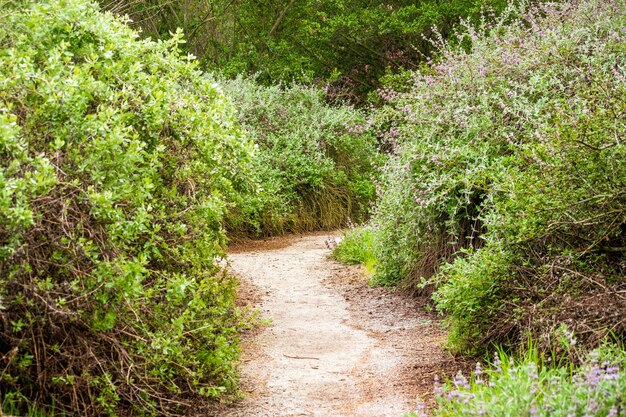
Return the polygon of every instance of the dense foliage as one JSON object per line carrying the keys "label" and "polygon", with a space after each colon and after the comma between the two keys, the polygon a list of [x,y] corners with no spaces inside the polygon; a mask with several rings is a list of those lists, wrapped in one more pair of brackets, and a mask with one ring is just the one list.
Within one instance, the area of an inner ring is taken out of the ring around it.
{"label": "dense foliage", "polygon": [[[572,369],[565,367],[556,368],[540,364],[535,353],[527,353],[523,359],[518,361],[501,353],[496,355],[491,366],[483,370],[479,363],[470,381],[461,372],[452,380],[442,385],[436,384],[435,389],[438,399],[438,407],[431,415],[440,417],[503,416],[559,417],[589,416],[604,417],[616,417],[624,415],[626,408],[626,399],[623,394],[626,390],[626,353],[621,349],[613,347],[603,347],[590,353],[579,367]],[[418,414],[411,414],[406,417],[423,417]]]}
{"label": "dense foliage", "polygon": [[0,287],[3,293],[0,314],[0,394],[14,403],[51,405],[69,415],[168,414],[182,412],[198,399],[232,393],[237,389],[233,361],[238,355],[236,332],[240,319],[233,305],[234,281],[218,271],[215,261],[223,254],[222,216],[247,180],[247,164],[252,148],[236,126],[234,111],[219,89],[196,69],[196,63],[178,54],[179,34],[166,42],[139,41],[136,33],[86,0],[5,1],[0,12]]}
{"label": "dense foliage", "polygon": [[200,58],[208,68],[218,68],[230,76],[258,73],[265,82],[291,81],[306,82],[312,80],[331,81],[328,93],[354,101],[360,101],[379,84],[378,80],[386,71],[413,67],[432,51],[431,45],[423,38],[433,36],[433,25],[445,36],[451,33],[461,17],[479,17],[482,11],[488,13],[500,11],[507,2],[502,0],[457,0],[445,1],[431,0],[409,1],[336,0],[330,1],[305,0],[237,1],[228,0],[210,1],[190,0],[173,2],[160,0],[138,1],[101,0],[103,7],[122,14],[127,13],[151,36],[164,36],[180,27],[189,35],[189,50]]}
{"label": "dense foliage", "polygon": [[440,44],[441,59],[414,75],[407,91],[381,90],[381,97],[389,103],[375,116],[387,122],[386,142],[394,156],[384,168],[379,201],[375,212],[377,272],[375,282],[392,285],[407,278],[413,283],[428,282],[437,286],[435,297],[440,309],[448,313],[453,346],[461,350],[476,350],[494,343],[515,346],[532,336],[542,349],[554,348],[553,333],[564,324],[585,344],[594,346],[608,334],[625,338],[626,288],[626,147],[623,140],[626,130],[626,74],[625,7],[621,1],[590,1],[544,5],[524,11],[512,10],[523,18],[506,18],[485,27],[468,26],[454,44]]}
{"label": "dense foliage", "polygon": [[243,235],[249,236],[332,229],[344,226],[350,221],[364,221],[374,196],[373,171],[372,164],[380,161],[374,135],[367,129],[354,128],[365,123],[365,115],[347,105],[329,105],[323,99],[323,94],[316,88],[296,85],[290,86],[262,86],[253,80],[240,77],[234,80],[221,80],[220,83],[237,108],[240,122],[257,147],[253,176],[258,186],[243,196],[240,205],[228,215],[227,224],[232,236]]}

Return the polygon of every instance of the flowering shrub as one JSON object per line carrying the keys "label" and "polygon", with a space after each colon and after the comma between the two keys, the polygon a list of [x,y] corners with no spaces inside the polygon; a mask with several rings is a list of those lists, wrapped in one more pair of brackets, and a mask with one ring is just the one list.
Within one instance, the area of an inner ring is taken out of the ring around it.
{"label": "flowering shrub", "polygon": [[231,105],[216,86],[204,78],[191,60],[178,55],[179,34],[167,42],[140,41],[137,34],[87,0],[4,1],[0,13],[0,287],[3,307],[0,311],[0,395],[25,410],[35,405],[55,407],[54,415],[166,415],[183,412],[199,399],[233,395],[236,390],[237,331],[240,319],[233,303],[235,281],[219,272],[216,262],[223,254],[224,235],[221,225],[223,214],[246,182],[251,146],[238,129]]}
{"label": "flowering shrub", "polygon": [[364,114],[346,105],[332,106],[324,102],[322,92],[315,88],[296,85],[290,86],[261,86],[251,79],[240,78],[220,81],[226,93],[236,105],[241,123],[258,148],[253,173],[258,186],[243,197],[238,208],[228,216],[228,227],[232,234],[263,235],[337,228],[346,225],[349,220],[361,221],[368,212],[374,193],[372,162],[379,158],[374,137],[368,129],[358,129],[364,122]]}
{"label": "flowering shrub", "polygon": [[515,362],[504,354],[496,355],[492,365],[484,371],[478,363],[471,382],[461,372],[451,381],[441,385],[436,380],[435,387],[438,406],[433,410],[432,415],[444,417],[465,416],[516,416],[547,417],[576,417],[580,416],[609,417],[623,416],[626,411],[626,399],[623,394],[626,390],[626,353],[619,349],[603,347],[590,353],[583,364],[574,370],[565,367],[551,368],[537,364],[536,355],[529,354],[521,362]]}
{"label": "flowering shrub", "polygon": [[375,281],[386,285],[407,278],[416,285],[429,283],[438,287],[435,296],[439,308],[449,314],[451,344],[458,350],[477,351],[495,343],[515,347],[531,335],[541,350],[558,349],[552,336],[564,322],[587,346],[595,346],[608,334],[626,338],[626,300],[624,296],[626,269],[626,147],[622,139],[626,133],[626,74],[626,11],[622,2],[589,0],[512,10],[497,23],[467,28],[453,45],[441,44],[441,59],[415,74],[407,91],[384,90],[381,99],[388,102],[376,115],[387,124],[385,139],[392,158],[384,167],[374,219],[377,266]]}

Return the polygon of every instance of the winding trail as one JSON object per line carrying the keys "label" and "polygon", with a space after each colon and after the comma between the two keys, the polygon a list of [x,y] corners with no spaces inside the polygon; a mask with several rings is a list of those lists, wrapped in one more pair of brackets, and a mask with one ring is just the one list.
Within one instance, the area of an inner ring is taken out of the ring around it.
{"label": "winding trail", "polygon": [[325,244],[326,236],[318,234],[272,240],[266,245],[248,247],[230,254],[230,269],[245,282],[250,281],[261,295],[260,310],[263,317],[272,319],[268,327],[245,343],[242,373],[246,398],[220,415],[231,417],[277,416],[364,417],[398,417],[414,409],[426,399],[433,376],[450,362],[439,346],[441,335],[437,325],[420,310],[416,299],[367,286],[362,272],[355,268],[342,266],[328,259],[330,253]]}

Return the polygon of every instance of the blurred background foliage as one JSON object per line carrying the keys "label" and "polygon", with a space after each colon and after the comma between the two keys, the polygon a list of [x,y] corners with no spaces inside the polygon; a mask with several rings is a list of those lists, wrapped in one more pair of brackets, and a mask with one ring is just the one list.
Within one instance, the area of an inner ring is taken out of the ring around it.
{"label": "blurred background foliage", "polygon": [[402,69],[415,69],[434,51],[429,39],[434,36],[447,38],[457,26],[461,17],[478,21],[481,17],[490,17],[502,11],[508,2],[501,0],[453,0],[449,1],[429,0],[412,1],[332,0],[328,1],[314,0],[186,0],[180,1],[158,0],[141,1],[125,0],[101,0],[102,7],[119,15],[128,15],[134,26],[141,29],[144,36],[166,37],[181,27],[186,36],[187,42],[185,49],[199,58],[204,69],[222,71],[227,77],[235,77],[240,74],[258,74],[257,79],[263,83],[292,82],[315,82],[326,87],[329,97],[362,104],[368,94],[380,86],[380,79],[384,74]]}

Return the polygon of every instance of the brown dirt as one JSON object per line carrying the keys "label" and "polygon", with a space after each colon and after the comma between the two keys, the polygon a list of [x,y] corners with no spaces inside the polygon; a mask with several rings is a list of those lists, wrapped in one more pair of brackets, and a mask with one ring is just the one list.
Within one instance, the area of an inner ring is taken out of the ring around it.
{"label": "brown dirt", "polygon": [[298,240],[305,236],[309,237],[316,236],[324,239],[328,238],[328,232],[314,232],[298,235],[292,235],[273,237],[258,239],[241,238],[229,243],[228,254],[236,254],[248,252],[268,251],[286,248]]}
{"label": "brown dirt", "polygon": [[244,354],[242,358],[242,388],[246,397],[236,404],[215,414],[226,417],[314,416],[325,417],[399,417],[421,405],[433,405],[432,384],[435,374],[450,374],[461,364],[440,348],[444,335],[434,315],[425,311],[425,300],[385,289],[368,287],[365,272],[359,267],[344,266],[329,259],[330,251],[325,243],[329,234],[317,234],[263,240],[247,246],[240,245],[229,255],[230,269],[243,280],[240,292],[243,302],[258,305],[262,316],[272,321],[270,325],[244,339]]}

